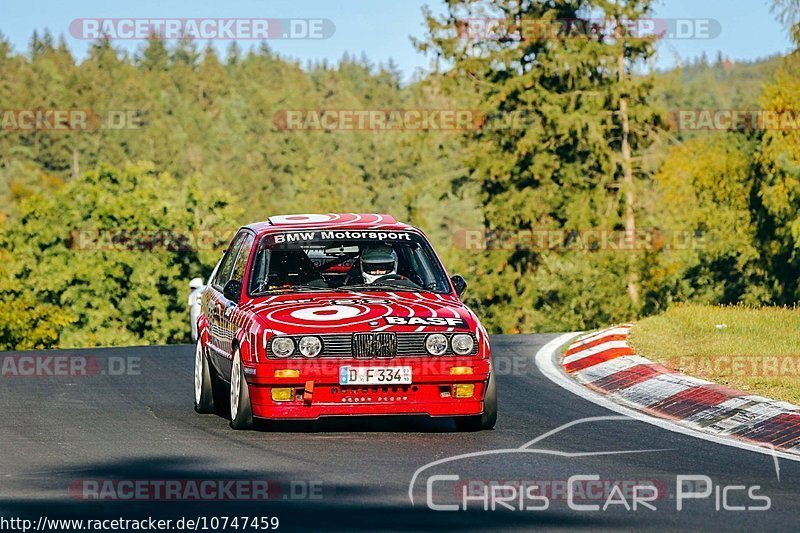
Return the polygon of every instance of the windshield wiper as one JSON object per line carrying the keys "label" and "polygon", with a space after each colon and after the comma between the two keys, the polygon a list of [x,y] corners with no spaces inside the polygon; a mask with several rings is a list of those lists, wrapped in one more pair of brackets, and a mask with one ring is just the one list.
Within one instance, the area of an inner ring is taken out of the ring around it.
{"label": "windshield wiper", "polygon": [[287,288],[290,289],[316,291],[329,291],[334,290],[329,287],[324,287],[312,285],[294,285]]}
{"label": "windshield wiper", "polygon": [[344,285],[339,287],[340,290],[378,290],[401,291],[413,292],[422,289],[419,287],[409,287],[405,285],[381,284],[357,284],[353,285]]}
{"label": "windshield wiper", "polygon": [[277,292],[290,292],[297,291],[295,292],[314,291],[328,291],[335,290],[328,287],[324,287],[308,285],[293,285],[289,286],[277,286],[269,287],[256,291],[255,294],[269,294]]}

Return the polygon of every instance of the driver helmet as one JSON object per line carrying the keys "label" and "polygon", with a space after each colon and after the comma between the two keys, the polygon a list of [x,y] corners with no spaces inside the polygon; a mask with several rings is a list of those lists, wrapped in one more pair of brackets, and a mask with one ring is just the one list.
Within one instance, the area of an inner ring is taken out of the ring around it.
{"label": "driver helmet", "polygon": [[363,251],[360,261],[361,269],[365,283],[369,284],[374,283],[379,277],[397,273],[398,258],[396,253],[392,247],[387,245],[382,245],[374,247],[368,248]]}

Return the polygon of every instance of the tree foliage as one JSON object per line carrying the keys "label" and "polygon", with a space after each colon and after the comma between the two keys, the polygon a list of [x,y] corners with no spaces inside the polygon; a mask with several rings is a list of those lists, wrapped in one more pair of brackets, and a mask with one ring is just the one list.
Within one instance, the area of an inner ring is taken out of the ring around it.
{"label": "tree foliage", "polygon": [[[200,196],[195,179],[179,182],[167,173],[156,171],[152,164],[139,164],[120,170],[104,167],[86,174],[51,193],[34,193],[20,202],[15,223],[3,231],[4,252],[12,259],[5,266],[4,286],[0,286],[1,301],[9,302],[20,296],[24,302],[37,302],[39,306],[25,306],[19,318],[9,307],[7,322],[11,331],[2,337],[6,346],[40,347],[57,343],[62,346],[82,346],[176,342],[184,340],[186,331],[185,284],[200,264],[212,265],[215,258],[201,256],[190,241],[195,230],[221,227],[241,214],[222,190],[207,190]],[[28,333],[17,322],[29,319],[35,320],[36,326]],[[215,242],[218,247],[227,243]]]}
{"label": "tree foliage", "polygon": [[[223,55],[188,40],[171,44],[152,38],[133,55],[116,50],[108,39],[93,43],[85,60],[77,62],[62,39],[35,33],[25,54],[19,54],[0,36],[0,98],[5,109],[94,109],[104,116],[121,111],[137,121],[122,129],[103,127],[90,131],[4,131],[0,145],[0,349],[180,342],[188,339],[187,280],[208,274],[225,245],[224,237],[240,225],[284,212],[388,212],[425,230],[451,273],[462,273],[470,283],[466,298],[492,332],[562,331],[588,328],[658,312],[674,302],[789,304],[800,300],[800,135],[797,129],[689,133],[668,131],[665,118],[671,109],[759,108],[800,113],[800,63],[796,54],[747,65],[702,60],[673,72],[648,74],[655,42],[615,33],[563,38],[519,38],[512,33],[485,38],[464,38],[464,20],[485,18],[512,21],[636,19],[652,15],[650,0],[449,0],[444,17],[425,14],[429,34],[416,45],[437,61],[437,71],[404,85],[396,66],[347,56],[334,65],[323,62],[302,67],[261,45],[246,52],[234,45]],[[292,109],[418,109],[478,109],[486,121],[471,131],[286,131],[275,114]],[[87,249],[75,245],[80,232],[173,231],[185,235],[208,229],[220,230],[211,246],[123,250]],[[458,236],[466,230],[547,236],[545,241],[490,243],[488,250],[465,248]],[[649,245],[631,250],[584,238],[587,231],[631,231],[647,233]],[[783,9],[788,28],[795,11]]]}
{"label": "tree foliage", "polygon": [[[653,79],[634,73],[653,53],[653,39],[631,39],[623,33],[581,35],[524,34],[526,25],[550,21],[606,19],[630,22],[644,17],[650,10],[650,1],[608,2],[604,1],[556,2],[460,0],[448,2],[448,12],[442,17],[428,16],[429,39],[418,45],[422,51],[435,53],[448,66],[442,77],[455,96],[475,103],[489,118],[516,117],[509,127],[487,127],[473,134],[464,159],[466,181],[479,183],[486,227],[490,230],[523,231],[635,231],[636,210],[641,210],[648,174],[644,156],[663,126],[659,110],[652,106]],[[489,280],[476,288],[472,297],[496,325],[505,331],[589,327],[606,321],[633,317],[639,310],[640,259],[632,252],[624,254],[604,248],[576,251],[520,248],[496,251],[475,265]],[[507,20],[491,39],[464,38],[464,20]]]}

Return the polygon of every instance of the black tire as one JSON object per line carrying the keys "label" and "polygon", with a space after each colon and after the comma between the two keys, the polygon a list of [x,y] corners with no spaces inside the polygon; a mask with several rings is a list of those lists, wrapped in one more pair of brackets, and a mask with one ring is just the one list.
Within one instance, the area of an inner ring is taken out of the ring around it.
{"label": "black tire", "polygon": [[494,429],[497,419],[497,396],[495,374],[496,373],[492,372],[488,381],[486,393],[484,399],[484,409],[483,413],[479,415],[460,417],[455,417],[456,426],[459,431],[469,432]]}
{"label": "black tire", "polygon": [[194,408],[196,412],[203,414],[214,413],[214,391],[211,379],[211,374],[208,361],[206,357],[203,345],[202,340],[198,340],[196,344],[194,379]]}
{"label": "black tire", "polygon": [[230,427],[237,430],[243,430],[252,429],[253,425],[253,421],[252,408],[249,395],[249,390],[242,363],[240,351],[238,347],[234,352],[231,373],[230,402]]}

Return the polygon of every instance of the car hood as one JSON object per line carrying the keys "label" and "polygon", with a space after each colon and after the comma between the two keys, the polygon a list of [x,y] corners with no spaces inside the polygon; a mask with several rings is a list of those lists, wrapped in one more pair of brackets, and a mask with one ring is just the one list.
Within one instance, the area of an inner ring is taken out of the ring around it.
{"label": "car hood", "polygon": [[418,331],[430,332],[441,331],[476,331],[479,327],[477,319],[470,309],[453,296],[426,292],[327,292],[323,293],[295,293],[258,298],[247,304],[248,309],[256,314],[270,330],[277,334],[333,333],[375,331],[413,332]]}

